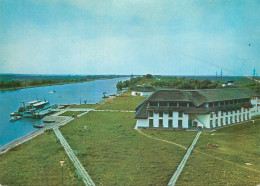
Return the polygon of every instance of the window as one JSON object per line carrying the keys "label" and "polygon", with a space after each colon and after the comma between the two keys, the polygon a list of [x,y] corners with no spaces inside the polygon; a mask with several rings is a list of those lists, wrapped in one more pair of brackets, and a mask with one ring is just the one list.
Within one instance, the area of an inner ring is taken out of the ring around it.
{"label": "window", "polygon": [[239,121],[241,121],[241,115],[239,115]]}
{"label": "window", "polygon": [[168,121],[168,127],[171,128],[173,127],[173,121],[174,120],[170,119]]}
{"label": "window", "polygon": [[171,111],[169,111],[169,117],[173,117],[173,112]]}
{"label": "window", "polygon": [[159,117],[163,117],[163,111],[159,111]]}
{"label": "window", "polygon": [[159,119],[159,127],[163,127],[163,119]]}
{"label": "window", "polygon": [[150,102],[150,106],[158,106],[158,102]]}
{"label": "window", "polygon": [[186,107],[187,105],[187,103],[179,103],[179,106],[182,107]]}
{"label": "window", "polygon": [[216,114],[216,117],[218,117],[218,112],[214,113]]}
{"label": "window", "polygon": [[234,120],[235,118],[235,122],[237,122],[237,116],[235,116]]}
{"label": "window", "polygon": [[245,114],[243,114],[243,120],[245,120]]}
{"label": "window", "polygon": [[231,115],[230,120],[230,124],[233,123],[233,117]]}
{"label": "window", "polygon": [[249,113],[247,113],[247,119],[249,119]]}
{"label": "window", "polygon": [[178,117],[183,117],[183,112],[179,112],[178,115]]}
{"label": "window", "polygon": [[213,122],[214,121],[210,120],[210,128],[213,128]]}
{"label": "window", "polygon": [[177,106],[177,103],[171,102],[169,102],[169,106]]}
{"label": "window", "polygon": [[221,111],[221,116],[223,116],[223,111]]}
{"label": "window", "polygon": [[153,117],[153,111],[149,111],[149,117]]}
{"label": "window", "polygon": [[153,127],[153,119],[149,119],[149,127]]}
{"label": "window", "polygon": [[178,128],[182,128],[182,120],[178,120]]}
{"label": "window", "polygon": [[221,126],[223,126],[223,118],[221,118]]}
{"label": "window", "polygon": [[159,102],[159,106],[168,106],[167,102]]}
{"label": "window", "polygon": [[218,127],[218,119],[216,119],[215,122],[216,127]]}
{"label": "window", "polygon": [[211,118],[213,118],[213,114],[211,112],[210,117]]}

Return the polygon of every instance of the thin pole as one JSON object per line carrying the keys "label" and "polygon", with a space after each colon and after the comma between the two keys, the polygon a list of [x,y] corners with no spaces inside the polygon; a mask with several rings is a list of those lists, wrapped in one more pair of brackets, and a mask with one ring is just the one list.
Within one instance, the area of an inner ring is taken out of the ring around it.
{"label": "thin pole", "polygon": [[63,184],[63,165],[62,167],[62,186]]}

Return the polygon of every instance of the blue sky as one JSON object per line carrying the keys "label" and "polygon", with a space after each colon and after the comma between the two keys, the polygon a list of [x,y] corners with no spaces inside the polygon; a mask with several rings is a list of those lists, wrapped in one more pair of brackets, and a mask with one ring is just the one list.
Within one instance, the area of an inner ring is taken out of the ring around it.
{"label": "blue sky", "polygon": [[145,73],[172,75],[213,75],[223,69],[223,75],[251,75],[254,66],[258,72],[260,68],[260,56],[260,0],[198,0],[194,1],[190,0],[106,0],[18,0],[0,0],[0,73],[63,74],[147,74]]}

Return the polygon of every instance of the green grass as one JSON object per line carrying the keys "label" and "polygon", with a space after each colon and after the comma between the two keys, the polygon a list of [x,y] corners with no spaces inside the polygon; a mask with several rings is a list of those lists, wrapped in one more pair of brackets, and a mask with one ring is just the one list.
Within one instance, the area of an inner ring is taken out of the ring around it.
{"label": "green grass", "polygon": [[65,160],[64,167],[64,184],[69,185],[83,185],[81,180],[77,179],[74,166],[68,158],[63,148],[60,143],[56,141],[56,136],[53,131],[48,131],[38,136],[32,140],[23,144],[12,149],[8,152],[0,156],[0,183],[4,185],[57,185],[61,185],[61,181],[62,175],[61,169],[60,160]]}
{"label": "green grass", "polygon": [[100,105],[98,104],[83,104],[79,105],[72,105],[68,108],[85,108],[94,109],[98,106]]}
{"label": "green grass", "polygon": [[77,116],[85,112],[86,111],[67,111],[63,113],[58,116],[69,116],[76,115]]}
{"label": "green grass", "polygon": [[[217,130],[214,134],[203,132],[198,141],[194,149],[195,150],[190,157],[178,181],[178,185],[256,185],[260,183],[260,162],[259,158],[260,136],[260,122],[258,119],[254,124],[251,122]],[[219,148],[208,148],[207,143],[209,140],[211,144],[219,143]],[[251,166],[246,165],[245,163],[251,163]],[[257,171],[250,170],[252,169]]]}
{"label": "green grass", "polygon": [[106,110],[104,109],[113,110],[135,110],[136,106],[140,103],[146,99],[146,97],[144,96],[131,96],[131,92],[129,91],[125,92],[122,94],[127,96],[129,97],[121,97],[119,96],[113,99],[109,102],[108,101],[103,103],[104,104],[91,104],[73,105],[69,107],[71,108],[90,108],[100,110]]}
{"label": "green grass", "polygon": [[116,98],[111,101],[113,102],[107,102],[96,107],[96,109],[105,110],[105,109],[114,110],[135,110],[136,106],[144,100],[146,99],[146,97],[140,96],[130,96],[128,97],[116,97]]}
{"label": "green grass", "polygon": [[[166,185],[169,181],[179,163],[185,154],[186,150],[177,146],[145,137],[134,129],[136,120],[132,118],[134,117],[134,113],[99,112],[90,112],[60,129],[66,139],[73,149],[76,149],[80,154],[82,163],[94,181],[98,185]],[[193,139],[192,135],[196,134],[188,133],[184,131],[161,131],[155,134],[157,138],[171,139],[180,144],[187,145],[191,143]],[[87,126],[86,145],[84,142],[84,128],[85,124]],[[148,133],[152,133],[156,131],[148,131]]]}

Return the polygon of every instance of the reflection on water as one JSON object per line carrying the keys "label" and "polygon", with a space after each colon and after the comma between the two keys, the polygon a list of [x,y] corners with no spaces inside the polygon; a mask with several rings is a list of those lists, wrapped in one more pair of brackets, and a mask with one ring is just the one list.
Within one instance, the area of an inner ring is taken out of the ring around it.
{"label": "reflection on water", "polygon": [[13,122],[9,121],[10,117],[10,113],[17,111],[22,102],[27,102],[32,101],[37,99],[42,100],[46,99],[46,100],[50,101],[51,105],[56,104],[79,104],[81,100],[82,105],[86,100],[88,104],[89,103],[95,103],[101,100],[104,92],[108,95],[118,93],[116,89],[116,83],[119,81],[123,81],[130,78],[115,78],[117,79],[102,80],[98,80],[89,82],[61,85],[42,87],[23,89],[12,91],[0,91],[0,145],[3,145],[25,135],[34,130],[33,124],[37,124],[41,121],[35,119],[27,118]]}

